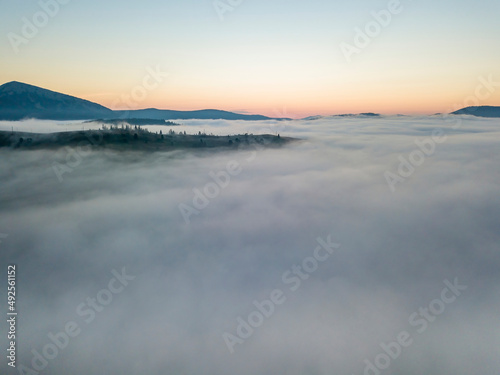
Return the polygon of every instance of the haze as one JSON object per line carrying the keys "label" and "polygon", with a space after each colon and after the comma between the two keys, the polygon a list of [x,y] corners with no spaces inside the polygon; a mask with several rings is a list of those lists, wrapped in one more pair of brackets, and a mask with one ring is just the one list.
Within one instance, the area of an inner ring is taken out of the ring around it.
{"label": "haze", "polygon": [[[496,374],[500,364],[498,348],[499,274],[499,137],[498,120],[467,117],[450,120],[437,117],[342,118],[313,121],[268,122],[182,121],[182,128],[194,132],[203,127],[208,132],[278,132],[283,136],[300,136],[304,141],[279,149],[207,153],[178,152],[117,154],[95,148],[60,183],[52,168],[54,161],[65,162],[66,151],[0,151],[1,200],[0,229],[9,235],[1,244],[3,270],[8,262],[18,264],[19,363],[31,368],[32,350],[40,352],[49,341],[48,334],[63,331],[67,322],[77,322],[81,331],[42,372],[56,375],[113,374],[363,374],[365,363],[383,352],[380,345],[394,341],[403,330],[410,334],[412,341],[382,374],[415,374],[428,373],[444,375]],[[232,354],[223,337],[224,333],[236,334],[239,316],[245,319],[256,309],[253,301],[265,301],[276,288],[284,292],[286,299],[245,342],[234,345]],[[237,162],[241,169],[209,204],[186,222],[179,209],[180,204],[192,205],[193,189],[202,189],[213,180],[209,173],[225,171],[228,162]],[[294,291],[281,279],[284,273],[313,255],[318,237],[325,240],[341,245]],[[134,279],[87,325],[90,315],[78,315],[77,308],[89,298],[94,298],[123,267]],[[387,171],[397,174],[400,156],[407,160],[420,142],[432,140],[433,131],[441,132],[434,149],[404,182],[397,183],[393,193],[384,176]],[[440,298],[446,281],[468,287],[425,327],[408,323],[412,314]],[[0,337],[6,336],[5,325],[1,325]]]}

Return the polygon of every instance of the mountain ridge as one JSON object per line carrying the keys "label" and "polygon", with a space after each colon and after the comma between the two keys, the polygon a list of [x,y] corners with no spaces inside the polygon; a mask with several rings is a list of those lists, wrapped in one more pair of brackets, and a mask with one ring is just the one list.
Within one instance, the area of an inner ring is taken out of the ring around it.
{"label": "mountain ridge", "polygon": [[261,121],[266,120],[291,120],[287,118],[273,118],[261,115],[254,115],[240,114],[222,110],[210,109],[190,111],[181,111],[152,108],[133,110],[112,110],[99,104],[83,99],[36,86],[16,81],[11,81],[0,86],[0,120],[21,120],[30,118],[50,120],[86,120],[109,119],[126,119],[130,118],[139,119],[170,120],[183,119],[212,119]]}
{"label": "mountain ridge", "polygon": [[471,107],[466,107],[451,113],[451,114],[456,115],[470,115],[478,117],[495,118],[500,118],[500,106],[469,106]]}
{"label": "mountain ridge", "polygon": [[[241,120],[252,121],[275,120],[292,120],[289,118],[274,118],[256,114],[241,114],[223,110],[209,109],[185,111],[151,108],[131,110],[112,110],[102,105],[90,101],[37,86],[17,81],[10,81],[0,86],[0,120],[21,120],[29,118],[51,120],[58,120],[139,119],[164,120],[189,120],[193,119],[210,120]],[[500,118],[500,106],[474,106],[462,108],[450,114],[457,115],[472,115],[477,117]],[[315,120],[332,117],[379,117],[379,114],[371,113],[361,113],[359,114],[348,114],[329,116],[309,116],[302,120]]]}
{"label": "mountain ridge", "polygon": [[105,117],[112,114],[111,110],[99,104],[90,101],[32,85],[16,81],[12,81],[0,86],[0,119],[7,120],[19,120],[27,118],[32,118],[54,120],[77,120],[86,119],[87,116],[98,116]]}

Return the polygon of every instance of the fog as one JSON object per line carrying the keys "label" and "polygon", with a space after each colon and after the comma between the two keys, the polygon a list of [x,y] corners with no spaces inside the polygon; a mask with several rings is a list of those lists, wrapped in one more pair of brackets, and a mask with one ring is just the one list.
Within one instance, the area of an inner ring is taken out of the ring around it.
{"label": "fog", "polygon": [[[66,375],[113,374],[213,374],[224,375],[285,374],[289,375],[378,374],[497,374],[500,367],[500,230],[500,121],[493,119],[392,116],[379,118],[329,118],[313,121],[184,121],[174,130],[220,134],[273,133],[302,139],[279,149],[245,149],[237,151],[182,151],[155,153],[119,153],[92,147],[74,164],[68,150],[52,151],[0,150],[0,232],[9,235],[0,242],[2,280],[6,280],[7,264],[17,264],[17,373]],[[258,310],[254,302],[269,300],[276,289],[282,296],[247,338],[240,337],[242,320],[248,325],[249,315]],[[26,123],[0,123],[2,130],[15,126],[46,131],[81,129],[82,123],[56,124],[33,121]],[[76,336],[66,338],[54,354],[49,336],[64,332],[69,321],[77,324]],[[93,320],[86,301],[99,295],[108,305],[99,305]],[[319,245],[325,258],[314,267],[305,267]],[[54,171],[54,161],[63,165],[72,162],[61,182]],[[1,324],[2,348],[6,347],[7,325]],[[124,269],[128,279],[109,284]],[[15,373],[2,357],[2,373]],[[293,265],[302,267],[303,278],[292,274]],[[0,297],[6,311],[6,288],[1,288]],[[418,309],[426,308],[428,318],[423,318]],[[99,293],[104,289],[117,289],[121,292]],[[225,180],[214,185],[214,174]],[[382,346],[392,347],[392,358]]]}

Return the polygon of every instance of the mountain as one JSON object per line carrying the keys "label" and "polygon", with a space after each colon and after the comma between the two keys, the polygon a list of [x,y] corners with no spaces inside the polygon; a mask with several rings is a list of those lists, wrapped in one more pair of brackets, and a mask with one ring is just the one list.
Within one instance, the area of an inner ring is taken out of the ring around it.
{"label": "mountain", "polygon": [[451,113],[457,115],[471,115],[479,117],[498,118],[500,117],[500,106],[470,106],[472,107],[467,107]]}
{"label": "mountain", "polygon": [[[123,111],[113,111],[116,118],[154,119],[161,120],[176,120],[199,119],[213,119],[257,121],[275,119],[260,115],[248,115],[219,110],[211,109],[191,111],[162,110],[151,108],[149,109]],[[287,119],[278,119],[281,120],[289,120]]]}
{"label": "mountain", "polygon": [[319,115],[315,116],[310,116],[302,119],[302,120],[311,121],[341,117],[381,117],[381,115],[380,114],[372,113],[360,113],[358,114],[343,114],[327,116],[323,116]]}
{"label": "mountain", "polygon": [[101,105],[92,102],[20,82],[13,81],[0,86],[0,120],[20,120],[30,118],[54,120],[88,120],[105,119],[110,120],[117,119],[143,119],[158,120],[203,119],[248,120],[252,121],[269,120],[290,120],[282,118],[277,119],[259,115],[248,115],[213,109],[190,111],[161,110],[152,108],[148,109],[121,111],[114,111]]}
{"label": "mountain", "polygon": [[113,111],[98,104],[92,102],[27,84],[14,81],[0,86],[0,120],[18,120],[30,118],[57,120],[78,120],[107,117],[112,115]]}
{"label": "mountain", "polygon": [[314,116],[310,116],[308,117],[302,118],[302,120],[307,121],[312,121],[319,120],[327,118],[327,116],[315,115]]}

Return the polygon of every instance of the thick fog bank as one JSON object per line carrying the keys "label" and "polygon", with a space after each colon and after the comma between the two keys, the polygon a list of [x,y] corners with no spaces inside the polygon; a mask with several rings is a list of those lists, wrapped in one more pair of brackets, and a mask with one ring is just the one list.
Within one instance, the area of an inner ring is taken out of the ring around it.
{"label": "thick fog bank", "polygon": [[[500,249],[500,121],[466,117],[447,121],[437,116],[276,122],[183,121],[180,131],[226,134],[266,132],[301,138],[305,141],[278,149],[260,149],[232,152],[115,153],[90,147],[84,150],[32,151],[0,150],[0,199],[1,267],[7,280],[7,264],[17,264],[17,359],[18,373],[66,375],[109,374],[285,374],[289,375],[374,374],[437,374],[442,375],[497,374],[500,367]],[[0,325],[2,348],[6,349],[7,324]],[[2,373],[17,373],[1,359]],[[6,311],[6,287],[0,293]]]}

